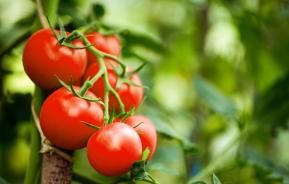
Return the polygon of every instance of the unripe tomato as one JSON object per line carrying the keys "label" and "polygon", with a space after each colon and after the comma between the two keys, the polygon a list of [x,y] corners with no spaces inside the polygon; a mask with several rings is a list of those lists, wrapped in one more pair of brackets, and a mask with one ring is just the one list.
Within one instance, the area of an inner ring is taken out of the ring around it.
{"label": "unripe tomato", "polygon": [[[80,80],[86,68],[87,64],[87,54],[85,49],[73,49],[65,46],[61,46],[58,42],[53,33],[50,29],[42,29],[33,34],[28,40],[24,48],[23,55],[23,64],[25,71],[32,81],[38,86],[44,89],[49,90],[57,88],[61,86],[56,77],[56,76],[68,84],[71,81],[76,82]],[[84,46],[80,40],[76,40],[71,43],[75,46],[79,47]]]}
{"label": "unripe tomato", "polygon": [[128,118],[124,120],[124,123],[136,128],[134,128],[139,135],[142,143],[142,147],[143,151],[147,148],[149,148],[150,152],[149,159],[151,159],[155,152],[157,144],[157,132],[155,127],[148,117],[147,119],[147,117],[140,115],[137,115],[129,117]]}
{"label": "unripe tomato", "polygon": [[[46,137],[55,145],[61,148],[71,150],[79,149],[85,147],[89,138],[96,130],[84,124],[82,121],[98,126],[103,126],[103,111],[100,105],[94,102],[90,102],[75,96],[69,91],[63,87],[54,92],[45,100],[41,109],[40,116],[40,124],[43,132]],[[90,97],[95,97],[95,95],[88,91],[86,95]],[[79,90],[78,86],[73,88],[76,90]]]}
{"label": "unripe tomato", "polygon": [[[120,97],[125,107],[126,112],[127,111],[131,110],[131,108],[133,108],[137,109],[141,103],[143,99],[144,95],[144,90],[142,87],[133,85],[128,85],[127,83],[123,83],[119,86],[115,86],[117,85],[118,77],[114,70],[110,68],[107,68],[108,73],[108,77],[110,85],[116,90]],[[104,82],[102,78],[99,78],[95,83],[91,89],[91,90],[96,96],[102,98],[100,99],[104,99],[104,95],[105,89]],[[92,78],[99,70],[99,64],[97,63],[92,63],[87,69],[84,75],[84,80]],[[115,97],[111,93],[109,103],[111,111],[113,109],[118,112],[120,109],[119,110],[119,105]],[[135,84],[139,85],[143,85],[140,78],[138,74],[135,74],[130,77],[130,81]]]}
{"label": "unripe tomato", "polygon": [[88,142],[87,149],[88,160],[95,170],[104,175],[109,176],[118,176],[124,174],[129,171],[133,164],[137,161],[141,159],[142,152],[142,148],[141,141],[137,133],[133,128],[126,124],[122,123],[116,122],[103,127],[91,136]]}
{"label": "unripe tomato", "polygon": [[[121,43],[117,36],[113,35],[107,36],[105,36],[97,32],[92,32],[87,34],[86,35],[87,39],[89,40],[91,44],[93,44],[95,48],[99,50],[108,54],[111,54],[117,57],[119,57],[121,53]],[[88,60],[89,64],[97,62],[97,59],[92,53],[88,52]],[[116,64],[114,61],[107,59],[106,61],[115,66],[117,66],[117,62]]]}

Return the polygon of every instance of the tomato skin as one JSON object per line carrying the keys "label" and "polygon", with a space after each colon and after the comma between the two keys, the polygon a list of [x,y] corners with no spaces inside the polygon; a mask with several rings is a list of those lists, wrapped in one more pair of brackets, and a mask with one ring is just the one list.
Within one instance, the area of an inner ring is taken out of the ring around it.
{"label": "tomato skin", "polygon": [[[119,57],[121,53],[121,43],[117,36],[113,35],[107,36],[105,36],[97,32],[91,32],[87,34],[86,35],[86,36],[90,43],[94,45],[94,47],[103,52],[114,55],[114,56]],[[88,57],[88,62],[89,64],[97,62],[97,58],[91,53],[89,52],[87,53]],[[110,59],[106,59],[107,62],[105,63],[109,63],[113,65],[113,66],[117,66],[118,64]]]}
{"label": "tomato skin", "polygon": [[[69,83],[71,79],[74,83],[75,82],[79,81],[84,73],[87,65],[87,55],[85,49],[74,49],[59,45],[57,40],[50,29],[41,29],[33,34],[28,40],[24,48],[23,55],[23,63],[24,69],[27,74],[34,83],[38,86],[44,89],[49,90],[55,89],[61,86],[56,77],[57,76],[62,80],[67,83]],[[76,40],[71,43],[76,46],[84,46],[80,40]]]}
{"label": "tomato skin", "polygon": [[146,117],[142,115],[137,115],[129,117],[123,121],[125,123],[133,127],[135,127],[134,129],[136,130],[140,137],[142,143],[142,147],[143,151],[148,147],[150,151],[149,159],[151,159],[153,156],[155,152],[157,145],[157,132],[155,127],[149,118]]}
{"label": "tomato skin", "polygon": [[[94,102],[90,102],[75,96],[69,91],[63,87],[54,92],[45,100],[41,109],[40,116],[40,123],[42,130],[44,134],[52,143],[58,147],[69,150],[73,150],[78,149],[85,147],[89,138],[96,130],[88,126],[81,122],[82,121],[98,126],[103,126],[103,111],[100,105]],[[86,96],[95,97],[95,95],[88,91]],[[76,90],[79,90],[78,86],[73,88]]]}
{"label": "tomato skin", "polygon": [[[113,69],[107,68],[108,73],[108,77],[110,85],[116,90],[120,97],[125,107],[126,112],[127,111],[131,110],[131,108],[133,108],[137,109],[141,103],[144,97],[144,91],[143,87],[131,85],[124,83],[117,87],[118,76],[117,75]],[[104,82],[102,78],[99,78],[94,84],[90,90],[98,97],[99,97],[104,100],[104,93],[105,89]],[[99,64],[97,63],[91,63],[93,64],[89,65],[84,75],[83,81],[84,81],[89,78],[89,79],[93,77],[99,70]],[[110,107],[110,110],[114,109],[117,112],[121,111],[120,110],[119,105],[114,95],[110,94],[110,99],[109,103]],[[138,74],[135,74],[130,77],[130,81],[135,84],[140,85],[142,85],[142,82]]]}
{"label": "tomato skin", "polygon": [[[139,86],[131,85],[126,84],[128,83],[122,83],[116,90],[120,97],[125,107],[125,111],[128,111],[132,109],[132,108],[137,109],[139,109],[138,108],[142,102],[144,97],[144,89],[143,87],[139,87],[142,85],[142,82],[138,74],[134,74],[130,79],[131,82]],[[120,111],[119,105],[115,97],[111,95],[110,104],[110,108],[115,109],[117,113],[118,112]]]}
{"label": "tomato skin", "polygon": [[118,176],[124,174],[129,171],[133,164],[137,161],[141,159],[142,152],[142,148],[141,141],[136,131],[131,127],[123,123],[116,122],[103,127],[98,131],[91,136],[88,142],[87,149],[88,160],[94,168],[95,170],[104,175],[109,176]]}
{"label": "tomato skin", "polygon": [[[104,82],[102,78],[99,78],[90,89],[96,96],[101,98],[103,100],[104,98],[105,86]],[[84,75],[84,77],[83,81],[85,81],[87,79],[91,79],[99,70],[99,64],[95,62],[95,63],[90,64],[87,69]],[[108,78],[110,85],[114,88],[115,88],[117,83],[118,77],[114,71],[115,70],[108,69]]]}

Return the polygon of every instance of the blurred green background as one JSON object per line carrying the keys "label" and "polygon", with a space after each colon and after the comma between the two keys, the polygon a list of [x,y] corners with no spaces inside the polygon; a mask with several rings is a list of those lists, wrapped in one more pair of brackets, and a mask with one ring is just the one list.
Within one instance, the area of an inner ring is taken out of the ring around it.
{"label": "blurred green background", "polygon": [[[64,22],[67,29],[72,30],[96,20],[102,22],[107,28],[118,31],[123,41],[122,58],[127,64],[135,67],[144,62],[149,63],[140,73],[144,83],[148,87],[144,103],[137,113],[145,114],[151,118],[160,132],[157,152],[149,167],[149,172],[163,184],[176,184],[191,183],[198,180],[208,181],[214,172],[224,184],[268,184],[289,183],[289,135],[288,131],[289,99],[289,0],[137,0],[86,0],[59,0],[58,15]],[[21,60],[23,46],[27,38],[34,30],[37,17],[34,0],[0,0],[0,7],[0,183],[5,180],[9,183],[23,183],[29,156],[31,121],[30,104],[34,88],[33,84],[24,73]],[[108,183],[114,179],[101,177],[88,165],[84,150],[75,153],[74,173],[100,183]],[[76,177],[74,183],[82,183]]]}

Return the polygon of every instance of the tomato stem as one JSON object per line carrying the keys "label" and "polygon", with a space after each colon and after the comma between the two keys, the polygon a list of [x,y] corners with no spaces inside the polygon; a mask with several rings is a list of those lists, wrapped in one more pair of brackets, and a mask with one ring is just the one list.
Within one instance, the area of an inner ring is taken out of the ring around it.
{"label": "tomato stem", "polygon": [[97,73],[97,74],[94,75],[93,78],[89,79],[91,80],[86,80],[81,88],[80,93],[79,92],[80,96],[84,96],[88,89],[92,87],[95,82],[104,74],[104,71],[100,69]]}
{"label": "tomato stem", "polygon": [[90,52],[96,57],[100,67],[99,71],[89,80],[86,80],[82,87],[81,88],[80,94],[82,97],[86,93],[88,89],[92,87],[95,82],[101,77],[102,77],[105,85],[104,104],[105,109],[104,110],[104,119],[106,122],[110,119],[109,116],[109,93],[111,92],[115,97],[116,98],[120,108],[120,114],[124,114],[125,110],[124,105],[119,95],[109,82],[107,68],[105,64],[104,58],[108,58],[112,59],[118,63],[119,63],[122,68],[122,74],[120,75],[124,76],[126,71],[126,67],[118,58],[114,56],[100,51],[94,47],[93,48],[91,44],[88,40],[81,32],[76,30],[72,32],[68,38],[74,36],[75,36],[79,37]]}

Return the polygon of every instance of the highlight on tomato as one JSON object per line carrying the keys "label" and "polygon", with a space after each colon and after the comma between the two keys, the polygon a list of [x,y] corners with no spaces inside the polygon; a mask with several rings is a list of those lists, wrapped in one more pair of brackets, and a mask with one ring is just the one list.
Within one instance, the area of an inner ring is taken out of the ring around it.
{"label": "highlight on tomato", "polygon": [[[71,92],[66,89],[67,88],[62,87],[51,94],[44,102],[41,109],[40,114],[40,122],[41,128],[45,136],[56,146],[65,149],[70,150],[74,150],[79,149],[85,147],[89,138],[96,130],[90,127],[83,123],[84,122],[97,126],[102,126],[104,122],[103,119],[103,109],[98,103],[85,100],[76,96]],[[88,91],[86,96],[90,97],[95,98],[94,94]],[[80,89],[74,86],[75,91]]]}
{"label": "highlight on tomato", "polygon": [[[28,40],[24,47],[23,56],[23,64],[25,72],[34,83],[41,88],[47,90],[53,90],[57,88],[61,87],[61,85],[57,79],[57,77],[67,83],[71,83],[69,82],[75,83],[79,81],[83,75],[85,71],[87,64],[87,53],[85,49],[75,49],[63,46],[59,43],[52,30],[48,29],[41,29],[33,34]],[[75,40],[70,43],[77,47],[83,47],[83,43],[79,40]],[[65,33],[68,35],[70,33]]]}
{"label": "highlight on tomato", "polygon": [[119,176],[124,174],[130,170],[133,164],[137,161],[141,159],[142,153],[142,146],[140,138],[136,131],[130,126],[124,123],[116,122],[103,127],[91,136],[88,142],[87,149],[87,153],[88,159],[90,163],[96,171],[104,175],[109,176]]}

